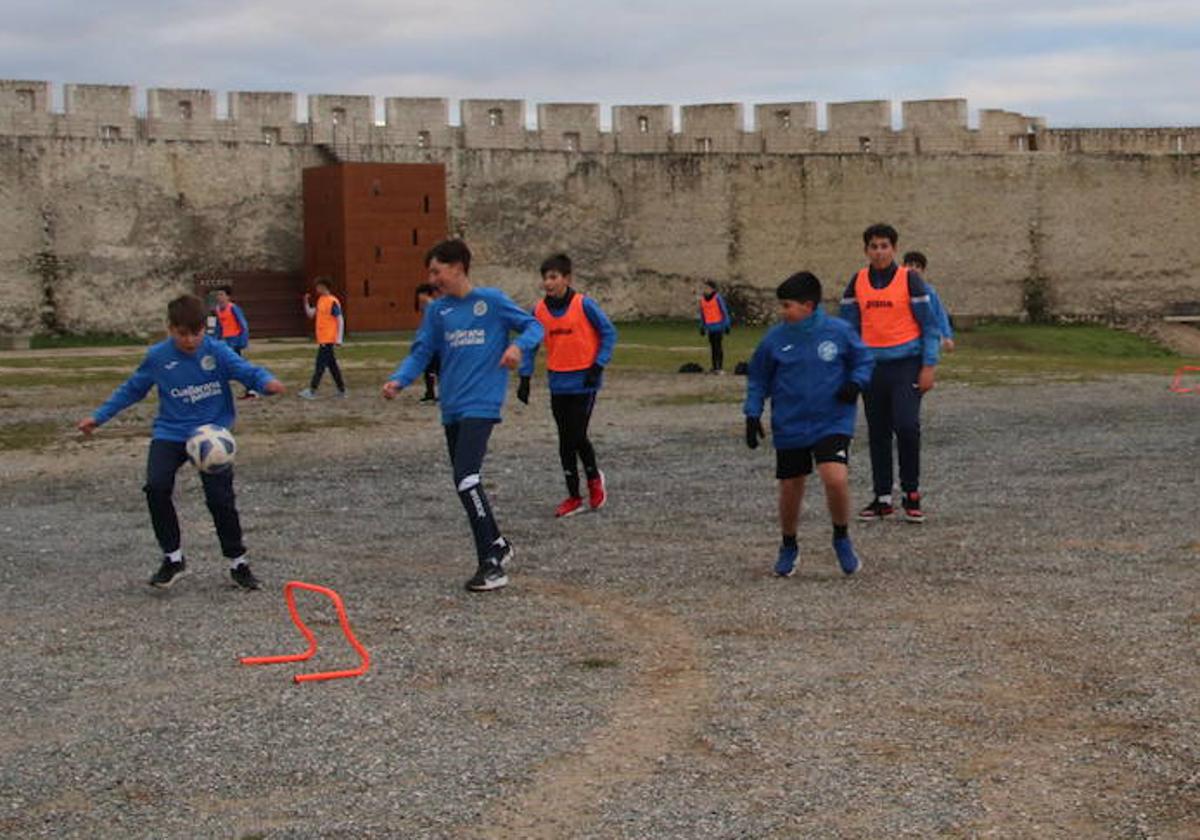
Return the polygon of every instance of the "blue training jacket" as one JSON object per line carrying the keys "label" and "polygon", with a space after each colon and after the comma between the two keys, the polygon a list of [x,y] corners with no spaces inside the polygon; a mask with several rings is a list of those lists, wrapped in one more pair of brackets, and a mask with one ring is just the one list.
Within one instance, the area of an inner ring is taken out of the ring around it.
{"label": "blue training jacket", "polygon": [[[588,320],[597,331],[600,342],[594,363],[606,367],[610,363],[618,335],[615,327],[606,314],[591,298],[583,296],[583,310]],[[584,385],[587,370],[561,372],[548,370],[547,382],[550,393],[567,394],[595,392],[602,387],[603,373],[594,387]],[[574,294],[565,296],[554,305],[548,297],[544,299],[551,316],[560,317],[564,314],[574,295],[579,293],[572,290]],[[523,377],[532,376],[537,352],[537,347],[525,355],[518,374]]]}
{"label": "blue training jacket", "polygon": [[954,339],[954,332],[950,322],[948,314],[943,305],[934,287],[927,281],[925,281],[926,288],[929,295],[929,302],[934,314],[941,338],[946,339]]}
{"label": "blue training jacket", "polygon": [[154,421],[152,434],[155,439],[185,442],[199,425],[214,424],[232,429],[236,418],[232,392],[228,385],[229,380],[236,380],[251,390],[263,392],[268,382],[275,378],[270,372],[243,359],[221,340],[206,336],[193,355],[180,351],[170,337],[149,347],[138,369],[91,415],[99,425],[105,423],[121,411],[144,398],[152,386],[156,386],[160,409]]}
{"label": "blue training jacket", "polygon": [[510,342],[510,332],[519,333],[513,341],[523,352],[523,358],[532,353],[544,336],[540,323],[499,290],[487,287],[475,287],[464,297],[443,296],[434,300],[427,306],[409,354],[389,378],[405,388],[422,375],[431,358],[436,354],[440,360],[440,402],[443,425],[469,418],[499,420],[507,389],[508,370],[500,365],[500,359]]}
{"label": "blue training jacket", "polygon": [[854,436],[857,403],[843,403],[836,398],[836,392],[846,381],[854,381],[863,391],[868,387],[874,367],[874,358],[853,327],[844,320],[826,315],[819,307],[811,316],[795,324],[780,323],[770,329],[758,345],[749,363],[746,398],[743,410],[747,417],[761,417],[766,399],[771,400],[771,424],[774,448],[779,449],[808,448],[830,435]]}

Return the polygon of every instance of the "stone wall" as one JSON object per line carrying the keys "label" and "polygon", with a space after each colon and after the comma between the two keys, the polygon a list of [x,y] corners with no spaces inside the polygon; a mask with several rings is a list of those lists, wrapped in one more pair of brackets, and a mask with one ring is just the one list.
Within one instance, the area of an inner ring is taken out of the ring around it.
{"label": "stone wall", "polygon": [[[374,161],[447,163],[452,229],[465,237],[477,253],[475,276],[529,302],[537,295],[536,265],[550,251],[566,249],[576,260],[580,283],[621,317],[691,315],[691,296],[703,278],[740,286],[765,299],[784,276],[803,267],[817,272],[833,299],[862,260],[860,232],[868,223],[887,219],[901,230],[900,248],[920,248],[931,258],[930,275],[953,311],[961,314],[1019,316],[1030,288],[1043,289],[1054,313],[1069,315],[1150,315],[1182,300],[1200,300],[1200,256],[1169,243],[1187,241],[1200,200],[1200,161],[1194,157],[757,155],[729,154],[620,155],[377,147],[366,150]],[[195,273],[252,268],[291,270],[302,268],[301,171],[324,162],[314,147],[233,143],[105,141],[62,138],[0,139],[0,329],[156,330],[165,300],[190,286]]]}
{"label": "stone wall", "polygon": [[[197,272],[302,269],[301,172],[332,160],[445,163],[452,230],[465,237],[477,254],[473,275],[530,303],[538,293],[536,266],[550,251],[567,250],[576,261],[580,284],[620,317],[690,316],[696,286],[706,278],[740,288],[748,298],[769,304],[772,287],[802,267],[819,274],[832,301],[862,261],[860,230],[874,221],[889,221],[901,230],[900,249],[918,248],[930,256],[930,276],[954,313],[981,316],[1020,316],[1035,298],[1052,314],[1089,317],[1155,315],[1183,302],[1200,301],[1200,257],[1185,246],[1200,205],[1200,155],[1175,148],[1194,142],[1195,130],[1113,130],[1113,138],[1146,136],[1160,147],[1156,154],[1092,150],[1107,141],[1092,131],[1072,150],[1050,151],[1074,135],[1012,112],[981,111],[979,130],[967,129],[965,100],[904,102],[905,129],[887,128],[890,103],[882,101],[831,108],[829,130],[817,130],[815,103],[770,103],[754,109],[760,132],[745,130],[741,105],[685,106],[681,131],[675,133],[669,104],[614,108],[613,132],[599,131],[598,107],[584,102],[540,105],[538,131],[528,128],[523,100],[469,100],[462,103],[464,126],[449,126],[446,99],[385,99],[386,125],[374,125],[371,97],[312,96],[308,123],[296,123],[294,94],[229,94],[227,118],[217,118],[212,91],[160,88],[148,92],[146,117],[134,116],[132,88],[74,85],[64,114],[51,113],[45,82],[0,82],[0,331],[160,329],[164,301],[190,287]],[[980,150],[945,149],[965,136]]]}

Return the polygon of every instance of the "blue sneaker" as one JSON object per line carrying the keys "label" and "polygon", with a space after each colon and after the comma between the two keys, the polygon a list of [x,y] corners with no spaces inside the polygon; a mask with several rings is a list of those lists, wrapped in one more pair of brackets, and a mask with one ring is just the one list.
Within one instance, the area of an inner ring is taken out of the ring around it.
{"label": "blue sneaker", "polygon": [[833,546],[841,568],[845,575],[850,576],[857,572],[861,567],[861,562],[855,552],[851,541],[848,537],[833,540]]}
{"label": "blue sneaker", "polygon": [[798,557],[798,547],[781,546],[779,552],[777,560],[774,567],[774,575],[781,577],[789,577],[793,575]]}

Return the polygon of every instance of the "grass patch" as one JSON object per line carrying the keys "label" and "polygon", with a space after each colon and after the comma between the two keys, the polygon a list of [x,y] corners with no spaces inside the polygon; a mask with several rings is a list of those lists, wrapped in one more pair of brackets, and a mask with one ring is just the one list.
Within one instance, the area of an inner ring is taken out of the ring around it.
{"label": "grass patch", "polygon": [[60,387],[98,385],[106,385],[114,387],[124,381],[132,371],[120,372],[109,370],[84,370],[59,371],[51,372],[42,370],[25,372],[10,372],[0,373],[0,387],[26,388],[37,387]]}
{"label": "grass patch", "polygon": [[145,346],[149,343],[145,337],[119,333],[85,333],[81,334],[42,334],[34,335],[31,339],[30,345],[33,350],[92,347]]}
{"label": "grass patch", "polygon": [[943,355],[938,377],[944,381],[963,382],[982,386],[1017,384],[1021,382],[1087,382],[1118,374],[1152,374],[1169,375],[1183,360],[1171,351],[1137,335],[1095,325],[1069,325],[988,324],[956,335],[956,352]]}
{"label": "grass patch", "polygon": [[1088,357],[1096,359],[1145,359],[1178,358],[1172,351],[1135,334],[1094,325],[1070,325],[1062,326],[1019,324],[986,324],[960,334],[962,346],[973,350],[989,352],[1030,354],[1057,357]]}
{"label": "grass patch", "polygon": [[[1018,381],[1078,381],[1125,373],[1171,374],[1178,364],[1190,362],[1135,334],[1093,325],[1068,326],[992,323],[958,333],[956,352],[943,355],[938,377],[944,381],[1002,385]],[[692,321],[619,322],[620,338],[610,367],[614,370],[676,372],[684,362],[696,362],[706,369],[709,363],[709,346]],[[138,356],[132,352],[100,355],[40,356],[6,359],[0,355],[0,387],[23,388],[117,385],[134,370]],[[359,376],[383,378],[408,352],[412,331],[352,340],[337,351],[348,367],[360,368]],[[312,343],[298,341],[254,344],[249,359],[265,366],[279,365],[279,375],[292,374],[291,365],[310,366],[315,353]],[[738,362],[748,360],[767,327],[737,327],[725,340],[726,367],[731,371]],[[141,343],[132,336],[94,335],[55,338],[67,342],[101,341]],[[667,405],[727,401],[721,396],[685,395],[667,398]],[[545,353],[539,353],[539,369],[543,369]]]}
{"label": "grass patch", "polygon": [[[615,324],[620,335],[614,357],[615,364],[648,369],[677,369],[683,362],[696,361],[707,369],[710,359],[708,339],[700,334],[696,322],[682,321],[654,321],[650,322],[624,322]],[[748,360],[767,328],[761,326],[736,327],[729,335],[724,337],[723,346],[727,367],[731,369],[737,361]]]}
{"label": "grass patch", "polygon": [[[1183,361],[1171,351],[1137,335],[1097,325],[1043,325],[996,323],[961,332],[956,337],[957,351],[942,356],[938,374],[940,380],[987,386],[1040,381],[1085,382],[1116,374],[1139,373],[1168,375]],[[708,344],[692,322],[680,321],[619,323],[620,340],[614,355],[613,368],[675,372],[684,362],[693,361],[707,369],[709,361]],[[726,367],[731,370],[738,361],[748,360],[767,327],[738,327],[725,340]],[[724,401],[719,395],[683,395],[662,400],[666,405]]]}
{"label": "grass patch", "polygon": [[95,368],[109,368],[125,370],[131,373],[140,361],[142,354],[138,353],[116,355],[112,354],[101,356],[47,356],[16,358],[6,358],[0,355],[0,370],[44,369],[51,368],[55,370],[77,370]]}
{"label": "grass patch", "polygon": [[38,450],[46,447],[55,441],[62,430],[62,424],[48,421],[39,422],[21,422],[0,426],[0,451],[23,450]]}

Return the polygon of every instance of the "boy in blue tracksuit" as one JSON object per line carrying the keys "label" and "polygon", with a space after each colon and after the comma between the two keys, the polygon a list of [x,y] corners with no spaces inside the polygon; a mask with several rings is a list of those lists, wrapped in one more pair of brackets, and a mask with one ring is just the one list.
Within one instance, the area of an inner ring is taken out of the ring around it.
{"label": "boy in blue tracksuit", "polygon": [[774,570],[778,577],[792,576],[799,555],[796,535],[806,476],[812,472],[814,463],[823,483],[833,526],[833,546],[843,573],[853,575],[861,566],[848,534],[850,499],[848,483],[848,454],[855,427],[857,396],[870,382],[874,362],[866,346],[847,322],[825,314],[820,308],[821,284],[813,274],[801,271],[782,282],[776,290],[782,322],[768,331],[750,359],[744,408],[747,445],[754,450],[765,433],[760,419],[766,399],[771,400],[771,422],[779,492],[778,506],[782,540]]}
{"label": "boy in blue tracksuit", "polygon": [[[588,486],[590,509],[597,510],[607,504],[606,476],[598,469],[594,448],[588,436],[588,428],[598,392],[602,386],[604,368],[610,363],[618,334],[611,321],[595,301],[571,288],[573,266],[569,256],[559,253],[544,260],[540,268],[545,298],[533,308],[533,316],[542,324],[547,352],[547,371],[552,413],[558,429],[560,459],[569,496],[555,509],[557,519],[572,516],[583,509],[577,460],[582,462]],[[518,399],[527,404],[537,348],[527,355],[519,371]]]}
{"label": "boy in blue tracksuit", "polygon": [[924,281],[929,297],[929,305],[933,311],[940,335],[940,344],[942,351],[953,352],[955,346],[953,324],[936,290],[926,277],[927,259],[923,253],[918,251],[909,251],[904,254],[902,261],[905,268],[919,273]]}
{"label": "boy in blue tracksuit", "polygon": [[707,336],[710,344],[711,366],[710,374],[723,374],[723,337],[731,331],[732,322],[726,302],[717,290],[716,282],[706,281],[698,303],[699,332],[703,336]]}
{"label": "boy in blue tracksuit", "polygon": [[240,356],[248,346],[249,332],[248,323],[240,306],[232,301],[232,286],[225,285],[218,288],[215,293],[215,305],[214,313],[217,317],[216,337],[224,341]]}
{"label": "boy in blue tracksuit", "polygon": [[[222,341],[205,335],[206,312],[202,300],[187,294],[171,301],[168,307],[168,338],[150,347],[138,368],[99,409],[76,425],[85,437],[124,409],[143,399],[152,387],[157,387],[159,410],[154,422],[148,457],[145,492],[155,534],[165,558],[149,582],[154,587],[167,588],[189,572],[182,551],[178,519],[172,499],[176,473],[187,459],[185,444],[196,428],[209,423],[232,429],[236,416],[229,380],[237,380],[247,387],[268,394],[282,393],[285,387],[267,371],[242,359]],[[213,517],[223,554],[229,560],[232,580],[246,590],[260,587],[247,562],[233,487],[233,468],[217,473],[200,473],[207,504]]]}
{"label": "boy in blue tracksuit", "polygon": [[[243,356],[249,342],[249,329],[248,322],[241,307],[233,301],[233,286],[224,284],[216,290],[214,314],[216,318],[215,332],[214,337],[225,341],[238,356]],[[253,390],[247,389],[241,399],[251,399],[259,396]]]}
{"label": "boy in blue tracksuit", "polygon": [[[435,354],[440,360],[441,412],[456,488],[471,525],[478,561],[477,572],[465,583],[468,591],[488,591],[507,585],[505,566],[515,554],[511,543],[501,535],[479,477],[492,427],[499,422],[507,388],[508,370],[518,367],[524,354],[532,353],[544,335],[540,324],[498,289],[473,286],[469,278],[471,252],[461,240],[448,240],[435,245],[425,256],[429,279],[441,295],[428,306],[408,356],[382,387],[383,398],[392,399],[403,389],[420,377]],[[509,340],[510,332],[519,333],[513,341]]]}

